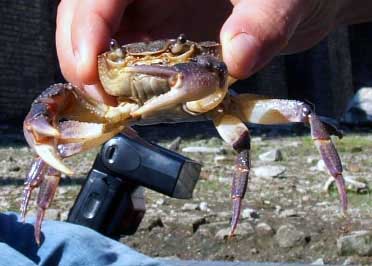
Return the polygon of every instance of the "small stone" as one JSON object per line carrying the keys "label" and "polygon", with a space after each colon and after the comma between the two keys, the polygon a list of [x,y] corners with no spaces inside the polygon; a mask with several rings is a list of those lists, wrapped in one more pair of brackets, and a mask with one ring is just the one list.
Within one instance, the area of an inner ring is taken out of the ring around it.
{"label": "small stone", "polygon": [[182,207],[182,208],[180,209],[189,211],[193,210],[197,210],[199,206],[198,204],[192,203],[185,203]]}
{"label": "small stone", "polygon": [[372,87],[364,87],[359,89],[352,99],[349,101],[347,109],[343,118],[343,122],[353,125],[358,125],[356,126],[365,125],[370,125],[372,121]]}
{"label": "small stone", "polygon": [[249,208],[246,208],[242,210],[242,218],[245,219],[257,219],[259,218],[259,214],[258,214],[257,210]]}
{"label": "small stone", "polygon": [[268,151],[259,155],[259,159],[262,161],[271,162],[277,161],[281,161],[283,158],[281,151],[278,149],[274,149],[269,151]]}
{"label": "small stone", "polygon": [[225,149],[223,148],[207,147],[199,146],[190,146],[182,149],[182,152],[189,153],[198,153],[213,154],[224,153],[225,151]]}
{"label": "small stone", "polygon": [[308,163],[306,164],[311,164],[311,165],[315,164],[318,160],[317,158],[313,157],[307,157],[306,162]]}
{"label": "small stone", "polygon": [[[254,234],[254,230],[250,223],[240,223],[235,231],[234,237],[238,237],[239,238],[248,236]],[[216,233],[215,237],[220,240],[228,239],[231,228],[229,227],[226,228],[221,229]]]}
{"label": "small stone", "polygon": [[193,233],[194,233],[198,230],[199,226],[207,223],[207,221],[205,217],[199,215],[188,213],[190,212],[180,213],[180,212],[175,215],[164,217],[164,219],[162,219],[164,225],[170,227],[182,227]]}
{"label": "small stone", "polygon": [[308,202],[310,200],[310,196],[306,195],[305,194],[302,198],[303,203],[304,202]]}
{"label": "small stone", "polygon": [[280,214],[279,216],[283,218],[290,217],[298,217],[298,214],[296,210],[292,209],[286,209],[288,210],[283,210]]}
{"label": "small stone", "polygon": [[337,243],[338,253],[343,256],[357,255],[362,256],[372,256],[372,231],[362,230],[364,231],[355,231],[348,235],[340,237],[337,241]]}
{"label": "small stone", "polygon": [[[360,194],[367,193],[369,190],[367,182],[354,176],[346,175],[344,177],[346,188],[348,191],[352,191]],[[323,187],[323,191],[328,192],[331,188],[334,185],[335,181],[333,177],[330,177],[326,182]]]}
{"label": "small stone", "polygon": [[289,225],[284,225],[280,226],[275,236],[275,238],[279,246],[283,248],[291,248],[300,245],[304,245],[306,242],[306,238],[305,233],[297,229],[295,226],[288,224]]}
{"label": "small stone", "polygon": [[272,236],[274,233],[274,231],[270,225],[266,223],[262,222],[257,224],[255,230],[258,236]]}
{"label": "small stone", "polygon": [[216,164],[220,164],[231,163],[233,160],[233,158],[225,155],[217,155],[214,157],[214,161]]}
{"label": "small stone", "polygon": [[316,165],[316,169],[319,171],[326,172],[328,172],[328,170],[323,160],[319,160]]}
{"label": "small stone", "polygon": [[198,209],[202,210],[200,211],[204,211],[207,212],[211,210],[208,208],[208,203],[206,202],[200,202],[199,207],[198,205]]}
{"label": "small stone", "polygon": [[11,166],[9,169],[9,171],[13,172],[17,172],[20,171],[21,168],[18,166]]}
{"label": "small stone", "polygon": [[266,166],[256,167],[252,169],[256,177],[267,178],[273,178],[281,176],[286,170],[286,167],[282,166],[271,166],[270,165]]}
{"label": "small stone", "polygon": [[169,144],[167,148],[170,150],[174,151],[178,151],[182,138],[180,137],[175,138],[170,144]]}
{"label": "small stone", "polygon": [[252,248],[250,251],[251,254],[259,254],[259,252],[256,248]]}
{"label": "small stone", "polygon": [[155,203],[156,205],[160,206],[165,204],[165,200],[162,198],[158,199],[157,199]]}
{"label": "small stone", "polygon": [[318,258],[318,259],[311,263],[311,265],[325,265],[323,258]]}

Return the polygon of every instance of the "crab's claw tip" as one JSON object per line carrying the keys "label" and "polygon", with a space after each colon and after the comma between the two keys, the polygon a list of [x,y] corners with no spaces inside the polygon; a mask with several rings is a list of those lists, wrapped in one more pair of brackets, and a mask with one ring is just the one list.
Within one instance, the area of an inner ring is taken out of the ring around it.
{"label": "crab's claw tip", "polygon": [[241,209],[241,198],[239,197],[235,197],[237,198],[233,198],[233,213],[231,221],[231,228],[229,234],[229,238],[233,237],[235,234],[236,229],[239,222],[240,215]]}
{"label": "crab's claw tip", "polygon": [[344,215],[347,215],[348,204],[348,200],[346,190],[345,183],[344,179],[342,175],[337,175],[335,178],[335,182],[337,187],[340,199],[341,206],[341,210]]}
{"label": "crab's claw tip", "polygon": [[54,146],[47,144],[38,144],[33,146],[33,147],[35,151],[47,164],[51,166],[55,169],[69,176],[73,176],[73,171],[70,169],[64,164]]}
{"label": "crab's claw tip", "polygon": [[44,116],[38,116],[38,117],[30,119],[26,118],[24,125],[25,130],[29,131],[38,136],[43,137],[58,137],[60,136],[60,132],[47,121]]}

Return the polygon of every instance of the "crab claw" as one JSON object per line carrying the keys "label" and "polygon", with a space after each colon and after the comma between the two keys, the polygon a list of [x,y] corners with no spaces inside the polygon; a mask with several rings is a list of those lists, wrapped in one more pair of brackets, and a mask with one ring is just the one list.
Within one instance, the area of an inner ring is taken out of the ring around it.
{"label": "crab claw", "polygon": [[347,211],[347,207],[348,203],[344,179],[342,173],[343,169],[342,166],[341,161],[333,143],[332,142],[328,132],[333,133],[340,136],[339,131],[329,130],[334,127],[330,125],[322,123],[318,117],[315,114],[311,113],[308,117],[311,129],[311,135],[328,170],[335,180],[339,193],[342,211],[345,213]]}
{"label": "crab claw", "polygon": [[28,114],[25,119],[23,127],[26,140],[30,146],[41,158],[44,161],[49,165],[68,175],[72,175],[74,172],[64,165],[62,159],[57,150],[57,143],[60,136],[60,132],[58,129],[59,115],[64,108],[69,104],[72,94],[72,86],[68,84],[56,84],[47,89],[34,101]]}
{"label": "crab claw", "polygon": [[189,102],[197,101],[208,97],[208,96],[216,94],[217,96],[212,99],[208,99],[209,105],[210,105],[209,110],[212,109],[222,101],[227,91],[227,70],[225,65],[215,63],[212,59],[207,56],[199,58],[197,62],[193,62],[177,64],[171,67],[160,66],[152,65],[153,66],[143,65],[132,66],[126,68],[126,72],[131,73],[137,73],[146,74],[163,78],[167,78],[170,90],[145,102],[143,106],[131,113],[133,117],[143,116],[149,113],[164,109],[181,104],[185,104]]}
{"label": "crab claw", "polygon": [[67,175],[73,175],[73,171],[66,166],[63,162],[61,157],[57,151],[54,139],[50,138],[46,138],[42,139],[43,142],[38,143],[36,137],[35,139],[35,135],[31,134],[24,126],[24,135],[26,140],[30,146],[42,159],[44,161],[49,165],[53,166],[56,169],[66,174]]}

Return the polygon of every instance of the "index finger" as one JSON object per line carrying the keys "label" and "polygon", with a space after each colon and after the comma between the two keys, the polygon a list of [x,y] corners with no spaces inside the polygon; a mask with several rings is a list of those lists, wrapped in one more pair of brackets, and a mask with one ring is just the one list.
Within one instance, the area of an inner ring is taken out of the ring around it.
{"label": "index finger", "polygon": [[62,71],[66,79],[77,85],[86,84],[92,84],[98,82],[97,69],[97,55],[106,49],[110,38],[116,31],[120,23],[123,14],[126,7],[133,0],[98,0],[94,1],[88,0],[77,1],[69,0],[64,0],[60,5],[58,13],[56,39],[57,43],[57,49]]}

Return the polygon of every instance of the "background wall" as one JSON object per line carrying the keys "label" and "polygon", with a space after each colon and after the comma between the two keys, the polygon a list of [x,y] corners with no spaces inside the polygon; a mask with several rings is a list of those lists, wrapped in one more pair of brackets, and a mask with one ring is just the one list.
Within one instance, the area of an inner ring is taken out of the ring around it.
{"label": "background wall", "polygon": [[[282,98],[289,98],[306,100],[315,104],[317,113],[337,118],[344,112],[347,102],[359,87],[371,85],[372,53],[369,46],[372,42],[372,30],[371,23],[349,27],[342,27],[333,32],[328,38],[312,49],[296,55],[276,57],[271,64],[254,76],[236,85],[235,89],[240,92],[255,92]],[[59,82],[63,80],[59,71],[57,59],[55,52],[54,40],[56,5],[56,1],[39,0],[27,1],[0,0],[0,126],[14,125],[19,127],[33,99],[51,83]]]}

